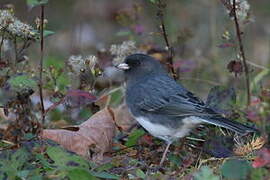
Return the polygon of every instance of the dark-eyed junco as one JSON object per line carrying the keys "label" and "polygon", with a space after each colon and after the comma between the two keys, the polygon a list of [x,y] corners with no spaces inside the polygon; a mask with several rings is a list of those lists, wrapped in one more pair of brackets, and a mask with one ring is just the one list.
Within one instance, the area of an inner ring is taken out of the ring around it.
{"label": "dark-eyed junco", "polygon": [[172,142],[187,135],[193,128],[200,124],[207,123],[229,129],[240,134],[244,134],[257,131],[255,129],[223,117],[210,108],[206,106],[204,102],[198,98],[169,76],[163,66],[156,60],[150,56],[143,54],[134,54],[127,57],[126,58],[123,63],[119,64],[117,67],[125,72],[127,86],[126,91],[126,103],[131,113],[138,122],[152,135],[166,141],[167,145],[162,157],[160,164],[161,165],[165,159],[169,147]]}

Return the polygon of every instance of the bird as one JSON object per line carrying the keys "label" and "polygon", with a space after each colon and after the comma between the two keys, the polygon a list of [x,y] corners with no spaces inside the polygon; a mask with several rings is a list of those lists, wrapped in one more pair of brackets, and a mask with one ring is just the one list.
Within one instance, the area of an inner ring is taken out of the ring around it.
{"label": "bird", "polygon": [[209,107],[199,98],[189,91],[182,85],[174,80],[167,72],[165,68],[157,59],[145,54],[133,54],[126,57],[123,62],[115,66],[125,72],[124,73],[126,86],[125,95],[125,101],[130,112],[136,121],[153,136],[165,141],[167,145],[160,161],[160,167],[163,163],[170,146],[173,142],[188,135],[192,129],[202,124],[210,124],[222,127],[243,135],[252,132],[256,132],[256,129],[232,120],[226,118]]}

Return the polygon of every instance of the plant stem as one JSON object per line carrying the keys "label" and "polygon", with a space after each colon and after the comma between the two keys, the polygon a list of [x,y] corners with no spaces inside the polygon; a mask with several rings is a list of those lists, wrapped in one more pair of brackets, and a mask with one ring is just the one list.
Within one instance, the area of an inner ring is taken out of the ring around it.
{"label": "plant stem", "polygon": [[236,32],[239,44],[240,51],[241,57],[242,55],[242,60],[244,67],[245,78],[246,84],[247,101],[247,107],[250,103],[250,95],[251,97],[250,89],[249,72],[249,71],[246,60],[244,49],[241,36],[242,33],[240,29],[236,12],[236,0],[233,0],[233,15],[235,24]]}
{"label": "plant stem", "polygon": [[164,6],[161,1],[162,0],[158,0],[157,4],[158,10],[157,16],[159,17],[160,21],[160,26],[162,33],[164,39],[166,44],[166,47],[169,53],[169,56],[167,60],[168,61],[167,64],[169,70],[175,80],[178,78],[176,73],[174,69],[173,62],[173,58],[174,54],[173,47],[171,46],[169,41],[167,32],[164,20]]}
{"label": "plant stem", "polygon": [[40,34],[40,62],[39,82],[39,92],[41,107],[41,114],[42,122],[44,125],[45,119],[45,112],[43,96],[43,81],[42,83],[43,75],[43,67],[44,51],[44,39],[43,35],[44,29],[44,5],[41,5],[41,15]]}

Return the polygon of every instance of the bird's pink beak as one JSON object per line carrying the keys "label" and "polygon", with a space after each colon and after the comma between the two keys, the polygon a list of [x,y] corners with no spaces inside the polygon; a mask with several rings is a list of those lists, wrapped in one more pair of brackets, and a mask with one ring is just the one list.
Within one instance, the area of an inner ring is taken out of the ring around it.
{"label": "bird's pink beak", "polygon": [[121,63],[117,65],[116,68],[123,70],[128,70],[130,67],[129,68],[128,64],[124,63]]}

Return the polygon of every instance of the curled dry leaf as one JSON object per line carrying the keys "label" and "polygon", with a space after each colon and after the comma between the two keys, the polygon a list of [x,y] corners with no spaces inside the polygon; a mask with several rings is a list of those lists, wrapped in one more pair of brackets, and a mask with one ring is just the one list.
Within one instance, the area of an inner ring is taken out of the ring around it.
{"label": "curled dry leaf", "polygon": [[135,124],[136,124],[136,122],[128,110],[127,106],[124,102],[123,104],[119,105],[117,108],[113,109],[115,117],[115,123],[118,124],[116,125],[122,129],[120,130],[127,131]]}
{"label": "curled dry leaf", "polygon": [[85,157],[89,158],[90,156],[89,152],[94,152],[92,156],[92,160],[98,162],[103,159],[103,154],[111,150],[112,140],[115,134],[115,125],[114,118],[112,112],[109,108],[105,108],[95,114],[89,119],[77,127],[72,130],[69,127],[69,130],[63,129],[46,129],[41,132],[40,136],[45,139],[50,139],[60,144],[67,149]]}

